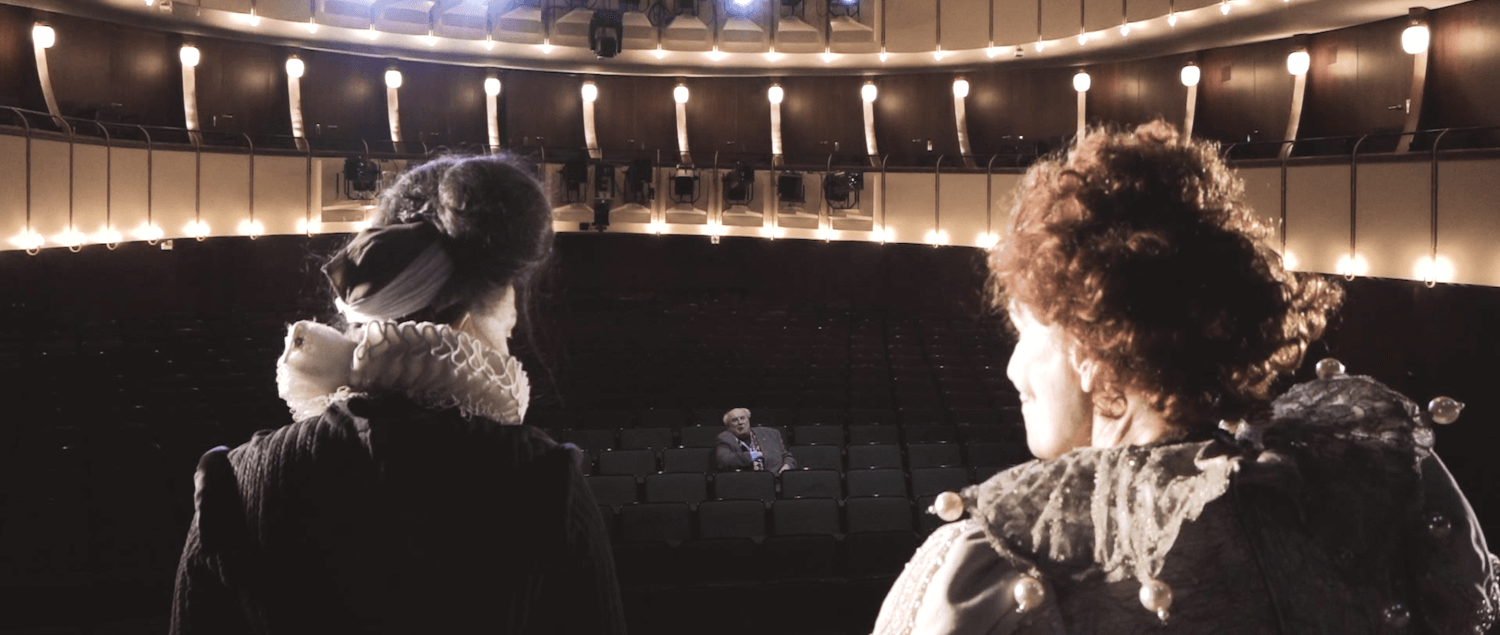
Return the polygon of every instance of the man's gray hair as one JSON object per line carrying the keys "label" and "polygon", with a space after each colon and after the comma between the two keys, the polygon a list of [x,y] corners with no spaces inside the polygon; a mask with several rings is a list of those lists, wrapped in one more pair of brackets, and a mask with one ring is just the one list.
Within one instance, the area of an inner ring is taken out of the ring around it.
{"label": "man's gray hair", "polygon": [[723,423],[727,425],[731,419],[738,413],[743,412],[746,417],[751,416],[751,411],[746,408],[735,408],[730,410],[723,415]]}

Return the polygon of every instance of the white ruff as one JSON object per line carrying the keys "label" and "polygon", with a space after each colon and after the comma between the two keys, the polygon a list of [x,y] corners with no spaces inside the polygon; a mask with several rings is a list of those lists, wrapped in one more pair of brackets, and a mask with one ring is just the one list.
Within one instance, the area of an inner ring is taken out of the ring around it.
{"label": "white ruff", "polygon": [[518,360],[488,347],[480,340],[442,324],[384,321],[361,324],[348,336],[326,325],[304,320],[289,327],[285,351],[277,363],[277,388],[297,421],[321,414],[330,404],[355,394],[371,392],[398,393],[432,409],[457,407],[465,417],[483,417],[503,424],[519,424],[523,420],[529,399],[529,381]]}

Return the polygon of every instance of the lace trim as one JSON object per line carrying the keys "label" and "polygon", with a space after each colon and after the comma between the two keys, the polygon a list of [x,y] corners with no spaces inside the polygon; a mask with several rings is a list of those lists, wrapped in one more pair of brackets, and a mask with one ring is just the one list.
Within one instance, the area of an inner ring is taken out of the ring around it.
{"label": "lace trim", "polygon": [[296,420],[319,415],[332,404],[363,392],[390,392],[401,394],[428,408],[458,408],[465,417],[479,417],[505,424],[519,424],[523,420],[529,400],[529,380],[518,360],[488,347],[482,341],[447,326],[430,323],[379,321],[362,324],[347,336],[325,325],[304,321],[289,327],[286,351],[277,363],[278,388]]}
{"label": "lace trim", "polygon": [[915,620],[928,587],[939,569],[948,558],[951,550],[961,536],[972,527],[972,521],[950,523],[937,529],[932,535],[915,553],[892,588],[878,615],[873,635],[909,635],[915,627]]}

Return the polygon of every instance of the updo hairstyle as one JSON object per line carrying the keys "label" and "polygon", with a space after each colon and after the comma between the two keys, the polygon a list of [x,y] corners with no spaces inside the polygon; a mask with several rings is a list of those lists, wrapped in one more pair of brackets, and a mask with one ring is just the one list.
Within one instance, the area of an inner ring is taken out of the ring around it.
{"label": "updo hairstyle", "polygon": [[541,184],[531,172],[507,156],[438,157],[407,172],[381,195],[378,211],[371,224],[376,227],[421,221],[436,227],[441,244],[453,262],[453,273],[430,304],[406,319],[439,323],[455,323],[464,313],[497,300],[510,285],[516,288],[518,310],[524,315],[527,302],[527,282],[550,257],[554,237],[550,205]]}
{"label": "updo hairstyle", "polygon": [[1217,145],[1183,139],[1174,127],[1157,120],[1128,132],[1089,131],[1067,151],[1042,160],[1029,169],[1020,185],[1007,234],[988,256],[991,307],[1002,311],[1014,303],[1026,306],[1043,324],[1057,324],[1081,357],[1099,364],[1094,403],[1105,414],[1122,412],[1124,389],[1138,391],[1176,427],[1213,426],[1219,418],[1237,419],[1270,400],[1273,380],[1298,368],[1309,344],[1322,335],[1329,317],[1342,300],[1342,290],[1321,276],[1289,272],[1269,241],[1273,230],[1243,202],[1243,185],[1221,158]]}

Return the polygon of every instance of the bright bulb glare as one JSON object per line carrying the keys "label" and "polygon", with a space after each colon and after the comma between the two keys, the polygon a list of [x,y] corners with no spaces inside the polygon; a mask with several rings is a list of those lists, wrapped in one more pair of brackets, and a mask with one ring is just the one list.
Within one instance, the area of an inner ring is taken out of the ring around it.
{"label": "bright bulb glare", "polygon": [[1288,250],[1282,256],[1284,270],[1295,270],[1299,268],[1300,262],[1294,253]]}
{"label": "bright bulb glare", "polygon": [[484,85],[484,90],[487,96],[498,96],[501,91],[501,83],[499,79],[494,77],[485,78]]}
{"label": "bright bulb glare", "polygon": [[986,249],[990,249],[996,246],[999,241],[999,237],[996,233],[986,232],[979,235],[977,241],[977,246]]}
{"label": "bright bulb glare", "polygon": [[838,55],[832,52],[826,52],[822,54],[822,58],[825,63],[831,63],[837,59]]}
{"label": "bright bulb glare", "polygon": [[774,50],[770,50],[765,54],[766,60],[774,62],[780,60],[782,57],[784,55]]}
{"label": "bright bulb glare", "polygon": [[305,65],[303,61],[296,57],[291,57],[286,62],[285,67],[287,75],[291,78],[298,79],[303,77],[305,72]]}
{"label": "bright bulb glare", "polygon": [[1418,280],[1425,282],[1450,282],[1454,279],[1455,273],[1454,263],[1445,256],[1437,256],[1435,266],[1432,259],[1428,257],[1421,257],[1414,266],[1414,277]]}
{"label": "bright bulb glare", "polygon": [[379,35],[379,33],[372,24],[366,32],[366,39],[373,41],[377,39]]}
{"label": "bright bulb glare", "polygon": [[39,233],[32,231],[24,231],[11,239],[11,243],[22,249],[32,250],[33,249],[38,249],[46,243],[45,238]]}
{"label": "bright bulb glare", "polygon": [[550,54],[553,49],[552,45],[549,43],[543,43],[540,47],[543,54]]}
{"label": "bright bulb glare", "polygon": [[54,242],[66,247],[80,247],[88,242],[88,237],[84,234],[75,230],[71,229],[53,238]]}
{"label": "bright bulb glare", "polygon": [[869,103],[873,103],[876,99],[878,95],[878,88],[872,83],[865,83],[861,89],[861,96],[864,102]]}
{"label": "bright bulb glare", "polygon": [[680,104],[684,104],[688,103],[690,95],[689,89],[684,85],[678,85],[673,90],[673,98],[676,103]]}
{"label": "bright bulb glare", "polygon": [[1087,33],[1080,33],[1077,38],[1079,45],[1086,45],[1088,41],[1089,37]]}
{"label": "bright bulb glare", "polygon": [[155,0],[144,0],[144,4],[148,7],[150,7],[154,6]]}
{"label": "bright bulb glare", "polygon": [[587,82],[582,85],[581,90],[582,97],[585,102],[592,103],[596,101],[598,97],[598,88],[593,82]]}
{"label": "bright bulb glare", "polygon": [[882,243],[893,242],[896,238],[896,233],[894,228],[888,226],[883,228],[877,228],[875,231],[877,240]]}
{"label": "bright bulb glare", "polygon": [[316,34],[319,29],[319,25],[314,21],[311,18],[306,28],[309,34]]}
{"label": "bright bulb glare", "polygon": [[238,232],[242,235],[254,237],[261,236],[264,232],[264,227],[262,223],[258,221],[254,221],[247,219],[240,222],[238,226]]}
{"label": "bright bulb glare", "polygon": [[986,49],[986,54],[988,58],[992,59],[996,57],[1000,54],[1002,49],[997,46],[991,46]]}
{"label": "bright bulb glare", "polygon": [[388,88],[397,89],[401,88],[403,84],[403,78],[402,73],[398,70],[392,69],[386,71],[384,78]]}
{"label": "bright bulb glare", "polygon": [[310,221],[306,218],[301,218],[297,220],[296,231],[299,233],[319,233],[322,229],[322,225],[321,221],[315,219]]}
{"label": "bright bulb glare", "polygon": [[784,89],[778,85],[772,85],[768,90],[767,94],[769,102],[773,104],[781,104],[784,99]]}
{"label": "bright bulb glare", "polygon": [[144,224],[132,233],[137,238],[143,240],[152,241],[161,239],[164,235],[164,231],[160,228],[154,225],[148,224]]}
{"label": "bright bulb glare", "polygon": [[826,241],[830,241],[834,236],[834,232],[829,228],[824,227],[817,230],[817,238]]}
{"label": "bright bulb glare", "polygon": [[116,244],[122,242],[123,238],[122,234],[111,227],[106,227],[91,237],[92,242],[109,245],[110,244]]}
{"label": "bright bulb glare", "polygon": [[1402,43],[1403,49],[1406,53],[1416,55],[1424,52],[1428,49],[1430,42],[1430,32],[1427,26],[1418,24],[1407,27],[1402,34]]}
{"label": "bright bulb glare", "polygon": [[493,51],[495,44],[493,39],[487,37],[484,43],[484,45],[487,51]]}
{"label": "bright bulb glare", "polygon": [[199,220],[188,222],[184,229],[185,233],[196,238],[205,238],[210,232],[210,228],[206,222]]}
{"label": "bright bulb glare", "polygon": [[947,230],[931,230],[924,236],[924,241],[928,244],[936,246],[948,244],[949,238]]}
{"label": "bright bulb glare", "polygon": [[885,63],[889,58],[889,54],[885,51],[881,51],[878,57],[880,62]]}
{"label": "bright bulb glare", "polygon": [[1120,25],[1120,32],[1121,36],[1127,37],[1131,34],[1132,27],[1127,23]]}
{"label": "bright bulb glare", "polygon": [[196,67],[201,60],[201,53],[195,46],[189,45],[183,45],[180,50],[179,55],[181,63],[187,67]]}
{"label": "bright bulb glare", "polygon": [[654,53],[655,57],[660,60],[666,56],[666,52],[659,44]]}
{"label": "bright bulb glare", "polygon": [[424,42],[430,47],[434,47],[438,42],[438,38],[433,35],[429,35],[424,37]]}
{"label": "bright bulb glare", "polygon": [[54,29],[50,26],[42,24],[38,24],[33,27],[32,34],[33,41],[36,46],[45,49],[51,48],[56,43],[56,34]]}
{"label": "bright bulb glare", "polygon": [[935,60],[940,61],[946,56],[946,52],[941,49],[936,49],[933,54]]}
{"label": "bright bulb glare", "polygon": [[1340,275],[1351,276],[1363,276],[1368,274],[1368,263],[1362,255],[1356,254],[1351,261],[1350,256],[1346,254],[1339,259],[1336,266],[1336,270]]}
{"label": "bright bulb glare", "polygon": [[1220,7],[1220,11],[1222,15],[1227,15],[1231,12],[1230,6],[1227,2],[1221,2]]}
{"label": "bright bulb glare", "polygon": [[1290,74],[1296,76],[1300,76],[1306,74],[1310,67],[1310,56],[1308,52],[1304,50],[1297,50],[1288,55],[1287,62],[1287,68]]}
{"label": "bright bulb glare", "polygon": [[247,24],[252,27],[258,27],[260,24],[260,17],[252,11],[245,19]]}
{"label": "bright bulb glare", "polygon": [[1039,40],[1035,43],[1034,48],[1036,52],[1042,52],[1045,46],[1043,42]]}
{"label": "bright bulb glare", "polygon": [[1198,85],[1201,79],[1201,71],[1199,67],[1194,64],[1190,64],[1183,67],[1180,74],[1182,84],[1186,87],[1192,87]]}
{"label": "bright bulb glare", "polygon": [[1088,91],[1091,87],[1091,76],[1086,72],[1081,71],[1073,77],[1073,86],[1077,92],[1083,93]]}
{"label": "bright bulb glare", "polygon": [[957,98],[964,98],[968,96],[970,88],[969,82],[965,79],[960,78],[955,80],[953,84],[953,95]]}
{"label": "bright bulb glare", "polygon": [[1169,27],[1174,27],[1178,24],[1178,19],[1177,14],[1173,13],[1168,16],[1167,21]]}

